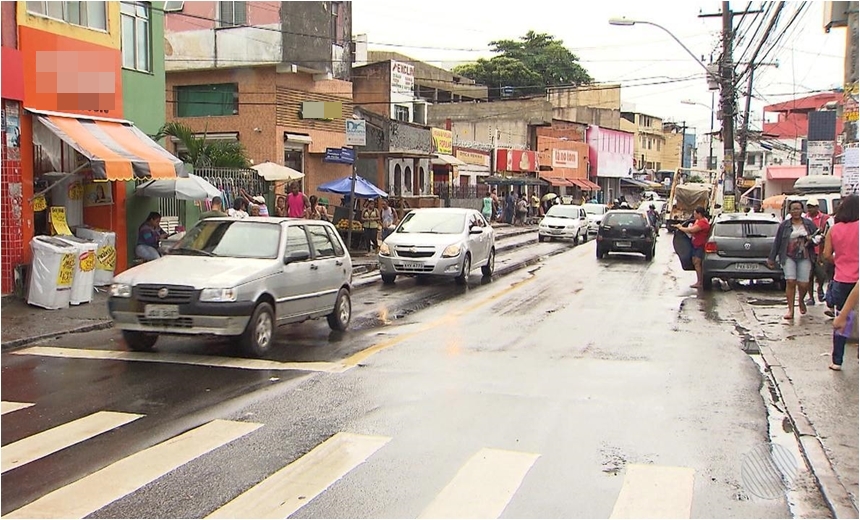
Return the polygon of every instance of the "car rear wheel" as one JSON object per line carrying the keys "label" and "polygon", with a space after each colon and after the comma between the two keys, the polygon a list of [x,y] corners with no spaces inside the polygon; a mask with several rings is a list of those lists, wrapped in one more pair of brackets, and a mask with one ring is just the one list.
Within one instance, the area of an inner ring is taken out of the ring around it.
{"label": "car rear wheel", "polygon": [[544,242],[546,239],[547,238],[542,235],[539,235],[538,238],[539,242]]}
{"label": "car rear wheel", "polygon": [[646,261],[650,261],[649,262],[653,260],[655,252],[655,250],[653,247],[652,249],[648,251],[645,253],[645,257]]}
{"label": "car rear wheel", "polygon": [[327,316],[328,323],[331,329],[337,331],[345,331],[348,327],[351,317],[351,300],[349,292],[345,288],[341,288],[337,296],[333,312]]}
{"label": "car rear wheel", "polygon": [[256,357],[261,357],[270,351],[273,342],[275,329],[274,314],[272,306],[266,302],[262,302],[257,305],[247,326],[245,331],[240,337],[240,345],[243,351],[247,354]]}
{"label": "car rear wheel", "polygon": [[606,254],[601,248],[597,247],[596,250],[596,258],[598,259],[602,259],[604,258]]}
{"label": "car rear wheel", "polygon": [[122,335],[125,342],[130,349],[134,351],[149,352],[153,351],[153,348],[159,337],[157,333],[150,333],[138,331],[123,330]]}
{"label": "car rear wheel", "polygon": [[713,283],[712,279],[708,276],[703,276],[703,280],[702,285],[703,285],[703,289],[708,291],[713,289]]}
{"label": "car rear wheel", "polygon": [[466,254],[463,263],[463,267],[460,275],[455,278],[456,283],[460,285],[464,285],[467,283],[470,271],[471,271],[471,258],[469,254]]}
{"label": "car rear wheel", "polygon": [[494,271],[495,255],[495,250],[491,249],[488,260],[486,265],[482,266],[482,274],[485,276],[492,276]]}
{"label": "car rear wheel", "polygon": [[384,284],[394,284],[394,283],[396,279],[396,274],[381,274],[381,277]]}

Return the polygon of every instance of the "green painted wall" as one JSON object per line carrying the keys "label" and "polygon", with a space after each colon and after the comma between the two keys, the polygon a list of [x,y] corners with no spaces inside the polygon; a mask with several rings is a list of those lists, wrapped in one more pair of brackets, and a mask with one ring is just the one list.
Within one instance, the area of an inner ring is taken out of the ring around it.
{"label": "green painted wall", "polygon": [[[164,14],[161,10],[165,2],[152,2],[150,13],[151,49],[152,73],[145,73],[132,70],[122,69],[123,102],[124,118],[131,121],[146,134],[154,135],[166,121],[166,87],[164,45]],[[128,256],[130,263],[134,258],[134,250],[137,238],[137,229],[149,212],[158,210],[158,199],[134,196],[134,182],[126,182],[127,193],[126,206],[128,237]]]}

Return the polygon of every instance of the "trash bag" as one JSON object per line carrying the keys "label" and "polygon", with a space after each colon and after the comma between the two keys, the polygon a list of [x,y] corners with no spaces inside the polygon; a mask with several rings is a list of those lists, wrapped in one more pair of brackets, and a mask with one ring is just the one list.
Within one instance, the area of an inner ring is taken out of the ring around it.
{"label": "trash bag", "polygon": [[684,271],[694,271],[695,269],[692,260],[693,247],[691,238],[686,233],[680,232],[673,233],[673,247],[680,260],[681,266]]}

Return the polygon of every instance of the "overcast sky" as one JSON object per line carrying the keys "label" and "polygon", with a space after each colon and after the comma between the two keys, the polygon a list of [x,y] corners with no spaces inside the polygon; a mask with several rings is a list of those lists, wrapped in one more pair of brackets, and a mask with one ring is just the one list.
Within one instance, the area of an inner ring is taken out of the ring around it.
{"label": "overcast sky", "polygon": [[[487,44],[495,39],[515,39],[530,30],[548,33],[558,38],[580,58],[582,64],[597,82],[622,82],[622,102],[635,104],[635,110],[671,120],[684,121],[700,133],[709,129],[711,96],[704,78],[704,70],[666,33],[650,25],[623,27],[608,25],[608,18],[621,16],[657,23],[669,30],[697,56],[719,54],[721,18],[699,18],[699,13],[719,13],[720,1],[651,2],[612,0],[585,3],[539,0],[516,4],[481,0],[438,0],[431,2],[380,0],[355,0],[353,4],[353,34],[367,34],[370,50],[393,50],[423,61],[448,68],[454,63],[492,57]],[[760,128],[763,106],[804,95],[811,90],[834,88],[842,84],[846,35],[844,29],[834,29],[828,35],[823,28],[823,2],[810,2],[767,59],[778,62],[778,67],[756,68],[752,112],[753,125]],[[733,17],[743,37],[733,56],[738,60],[759,23],[749,15],[742,23],[741,15]],[[784,27],[800,3],[787,1],[779,27]],[[738,13],[748,6],[749,2],[731,2],[731,8]],[[670,81],[664,85],[633,86],[633,84]],[[708,106],[680,104],[680,100],[691,100]],[[696,79],[680,82],[672,81],[696,75]],[[762,2],[752,2],[752,9],[759,7]]]}

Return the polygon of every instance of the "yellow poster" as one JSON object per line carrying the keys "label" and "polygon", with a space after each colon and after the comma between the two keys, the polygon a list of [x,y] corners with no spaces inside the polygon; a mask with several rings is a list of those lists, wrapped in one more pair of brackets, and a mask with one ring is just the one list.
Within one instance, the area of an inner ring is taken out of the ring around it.
{"label": "yellow poster", "polygon": [[60,288],[68,287],[72,285],[76,263],[76,259],[74,254],[64,254],[61,260],[57,281],[57,287]]}
{"label": "yellow poster", "polygon": [[84,197],[84,206],[89,207],[94,206],[109,205],[113,204],[110,182],[88,182],[83,185]]}
{"label": "yellow poster", "polygon": [[43,194],[36,197],[33,201],[33,208],[34,212],[39,212],[47,210],[47,203],[46,199]]}
{"label": "yellow poster", "polygon": [[93,271],[95,267],[96,257],[95,252],[91,251],[86,251],[80,255],[79,259],[80,263],[80,271],[86,272]]}
{"label": "yellow poster", "polygon": [[51,221],[55,234],[62,235],[73,235],[67,224],[65,211],[65,207],[61,207],[51,206],[50,211]]}
{"label": "yellow poster", "polygon": [[82,183],[79,181],[73,181],[68,188],[68,200],[83,200],[84,191]]}
{"label": "yellow poster", "polygon": [[116,263],[116,250],[114,246],[106,245],[99,248],[96,255],[96,266],[99,270],[114,271]]}
{"label": "yellow poster", "polygon": [[452,131],[436,128],[431,128],[431,137],[434,150],[437,154],[452,155],[453,153],[453,135]]}

